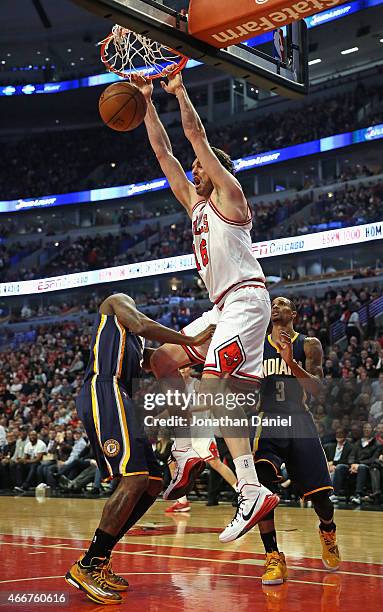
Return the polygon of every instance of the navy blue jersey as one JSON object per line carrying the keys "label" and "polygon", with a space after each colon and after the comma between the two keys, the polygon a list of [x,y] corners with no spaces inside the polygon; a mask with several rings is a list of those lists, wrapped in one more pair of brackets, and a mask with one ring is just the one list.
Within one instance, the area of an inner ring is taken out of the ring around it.
{"label": "navy blue jersey", "polygon": [[110,379],[116,378],[127,390],[132,396],[132,381],[140,377],[142,364],[144,343],[142,338],[130,332],[120,323],[115,315],[97,314],[95,319],[90,349],[90,355],[83,382],[89,381],[96,374],[99,378]]}
{"label": "navy blue jersey", "polygon": [[[277,347],[269,334],[264,342],[263,371],[264,379],[262,380],[260,396],[261,400],[260,409],[266,413],[270,412],[279,413],[289,413],[305,411],[308,409],[306,405],[306,393],[281,356]],[[292,339],[293,355],[294,359],[299,365],[305,369],[305,365],[306,359],[304,349],[305,336],[296,332]]]}

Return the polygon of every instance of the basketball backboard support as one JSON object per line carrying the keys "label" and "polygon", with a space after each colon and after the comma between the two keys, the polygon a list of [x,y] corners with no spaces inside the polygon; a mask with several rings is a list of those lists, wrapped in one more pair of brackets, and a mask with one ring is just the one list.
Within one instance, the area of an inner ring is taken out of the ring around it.
{"label": "basketball backboard support", "polygon": [[269,90],[277,94],[291,98],[296,98],[306,94],[308,89],[307,35],[305,22],[302,20],[286,26],[286,58],[283,62],[260,50],[244,44],[233,45],[223,49],[218,49],[191,36],[188,32],[188,17],[156,0],[71,0],[76,4],[100,16],[109,22],[118,24],[157,41],[180,52],[188,57],[212,66],[234,77],[243,79],[260,89]]}

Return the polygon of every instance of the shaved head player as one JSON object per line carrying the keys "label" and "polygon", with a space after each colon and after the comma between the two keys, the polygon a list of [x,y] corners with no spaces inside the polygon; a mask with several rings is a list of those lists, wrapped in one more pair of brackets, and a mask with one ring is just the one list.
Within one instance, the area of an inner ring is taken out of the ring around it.
{"label": "shaved head player", "polygon": [[[264,377],[261,388],[260,409],[264,416],[292,417],[292,427],[281,428],[263,427],[257,432],[254,443],[255,461],[260,480],[267,486],[272,486],[279,478],[281,464],[285,463],[288,474],[303,498],[312,501],[313,507],[320,520],[319,532],[322,549],[322,561],[327,570],[334,571],[338,569],[340,562],[340,556],[336,540],[336,527],[334,521],[334,506],[328,495],[333,491],[326,458],[312,416],[306,403],[307,394],[318,395],[321,389],[323,351],[320,341],[314,337],[306,337],[294,330],[294,323],[297,313],[292,301],[284,297],[278,297],[273,300],[271,314],[272,330],[265,340],[264,349]],[[284,554],[278,550],[273,510],[258,524],[266,554],[265,570],[261,582],[266,585],[282,584],[287,577],[287,570]]]}
{"label": "shaved head player", "polygon": [[[152,102],[153,84],[139,75],[133,76],[132,82],[140,88],[148,103],[145,123],[151,145],[175,195],[191,219],[194,251],[197,269],[209,292],[209,296],[215,307],[185,328],[184,333],[195,333],[204,329],[212,322],[217,326],[211,341],[196,350],[168,345],[161,348],[152,361],[153,371],[158,379],[179,379],[179,388],[183,388],[179,368],[190,363],[204,363],[200,393],[223,392],[224,387],[232,390],[245,385],[247,389],[257,387],[262,376],[262,362],[263,344],[270,316],[270,301],[262,268],[253,254],[251,238],[252,214],[234,170],[230,157],[224,151],[210,147],[202,122],[189,98],[180,73],[173,76],[169,71],[167,83],[161,83],[164,90],[178,99],[185,136],[193,147],[196,157],[192,166],[193,183],[189,181],[179,162],[173,155],[170,141]],[[220,535],[221,542],[229,542],[243,535],[279,502],[279,498],[259,483],[250,447],[248,430],[235,434],[221,426],[222,433],[234,461],[238,482],[239,504],[234,518]],[[190,490],[196,477],[204,467],[204,463],[192,446],[190,434],[177,432],[172,454],[178,469],[163,497],[170,499],[178,499]],[[216,417],[220,417],[224,414],[215,401],[210,407]],[[245,417],[243,409],[238,406],[236,416]]]}
{"label": "shaved head player", "polygon": [[103,301],[95,318],[89,361],[85,373],[84,382],[76,401],[77,410],[85,429],[103,479],[118,479],[117,487],[104,506],[101,520],[87,552],[70,569],[66,575],[67,582],[80,589],[93,601],[100,604],[116,604],[122,601],[120,593],[128,588],[127,581],[113,572],[110,559],[113,548],[124,535],[151,506],[162,488],[162,472],[149,442],[137,421],[132,396],[133,381],[141,376],[141,368],[150,369],[149,361],[154,349],[144,349],[144,339],[176,344],[198,345],[204,343],[212,334],[213,326],[193,337],[184,335],[159,324],[137,310],[133,299],[129,295],[115,294]]}

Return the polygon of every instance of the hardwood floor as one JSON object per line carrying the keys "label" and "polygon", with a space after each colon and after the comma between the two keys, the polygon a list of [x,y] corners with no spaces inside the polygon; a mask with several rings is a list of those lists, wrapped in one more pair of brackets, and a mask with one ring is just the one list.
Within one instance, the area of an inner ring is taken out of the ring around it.
{"label": "hardwood floor", "polygon": [[[165,514],[166,502],[158,501],[139,523],[117,547],[113,555],[115,571],[129,577],[131,586],[120,609],[165,610],[192,611],[247,612],[251,610],[296,611],[309,604],[310,612],[346,610],[379,610],[383,599],[383,550],[382,543],[383,513],[340,510],[335,514],[343,563],[339,572],[330,575],[322,566],[317,517],[312,509],[279,507],[276,512],[279,546],[286,554],[289,570],[289,580],[283,586],[262,588],[260,580],[264,558],[262,544],[256,528],[244,537],[228,545],[219,544],[218,534],[233,515],[233,508],[225,503],[211,508],[199,502],[192,503],[191,513]],[[87,547],[97,525],[104,500],[15,497],[1,497],[0,502],[0,530],[1,554],[0,607],[10,610],[9,593],[65,593],[66,609],[102,610],[65,582],[63,577],[68,568]],[[29,602],[17,605],[16,610],[56,610],[61,606],[46,604],[42,607]]]}

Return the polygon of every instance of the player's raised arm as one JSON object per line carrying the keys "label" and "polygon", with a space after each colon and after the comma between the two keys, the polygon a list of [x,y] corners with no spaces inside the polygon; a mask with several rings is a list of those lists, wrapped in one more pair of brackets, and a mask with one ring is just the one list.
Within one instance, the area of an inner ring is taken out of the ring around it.
{"label": "player's raised arm", "polygon": [[142,91],[147,103],[147,110],[145,118],[145,124],[151,146],[175,196],[184,207],[190,216],[192,208],[197,200],[196,192],[194,186],[188,179],[179,161],[174,157],[170,140],[168,135],[159,117],[153,102],[152,97],[153,86],[152,82],[138,74],[132,76],[132,82]]}
{"label": "player's raised arm", "polygon": [[242,187],[234,175],[223,166],[213,151],[207,139],[206,132],[201,120],[190,99],[183,83],[181,73],[172,76],[169,72],[167,83],[161,81],[161,85],[166,92],[175,95],[179,102],[183,127],[186,138],[190,141],[198,160],[209,177],[214,187],[216,194],[217,203],[229,218],[238,221],[248,220],[248,205],[243,193]]}
{"label": "player's raised arm", "polygon": [[130,296],[123,294],[115,294],[105,299],[100,308],[100,314],[115,315],[121,323],[125,327],[131,332],[147,339],[163,343],[191,346],[198,346],[210,339],[214,332],[216,326],[212,325],[208,326],[203,332],[195,336],[189,336],[175,331],[156,322],[137,310],[134,300]]}
{"label": "player's raised arm", "polygon": [[289,333],[285,331],[280,331],[279,343],[277,343],[281,356],[290,368],[292,373],[297,379],[299,383],[306,391],[315,396],[321,392],[322,388],[321,380],[323,377],[323,370],[322,366],[323,360],[323,351],[321,343],[317,338],[305,338],[304,349],[306,357],[306,369],[302,368],[293,358],[292,343]]}

